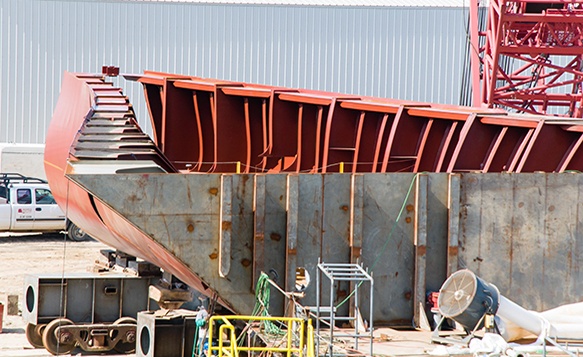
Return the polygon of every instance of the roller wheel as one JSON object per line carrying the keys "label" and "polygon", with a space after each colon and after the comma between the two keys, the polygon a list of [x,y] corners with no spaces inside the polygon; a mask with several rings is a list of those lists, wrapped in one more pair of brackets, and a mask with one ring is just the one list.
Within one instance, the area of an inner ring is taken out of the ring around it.
{"label": "roller wheel", "polygon": [[54,355],[61,355],[68,354],[75,349],[76,344],[74,340],[72,340],[72,336],[56,336],[56,329],[61,326],[73,325],[72,321],[64,318],[60,318],[52,321],[46,326],[42,334],[42,340],[44,348],[49,352]]}
{"label": "roller wheel", "polygon": [[[125,338],[132,342],[118,342],[113,348],[116,352],[126,354],[134,353],[136,349],[137,324],[136,319],[129,317],[122,317],[114,322],[113,325],[127,324],[131,324],[136,325],[136,328],[130,332],[128,330],[128,336]],[[113,329],[111,337],[112,339],[117,337],[118,331],[114,330]]]}
{"label": "roller wheel", "polygon": [[43,331],[46,326],[45,324],[37,325],[28,323],[26,327],[25,334],[28,341],[34,348],[44,348],[43,342],[42,339],[42,333]]}

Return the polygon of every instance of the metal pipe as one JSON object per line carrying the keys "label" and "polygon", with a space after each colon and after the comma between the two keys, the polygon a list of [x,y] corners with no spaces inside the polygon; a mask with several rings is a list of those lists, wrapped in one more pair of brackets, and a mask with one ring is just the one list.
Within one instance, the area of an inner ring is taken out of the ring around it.
{"label": "metal pipe", "polygon": [[[374,317],[373,319],[374,313],[373,309],[374,307],[374,284],[373,273],[371,270],[370,277],[370,297],[369,302],[370,306],[369,307],[369,320],[370,340],[369,344],[370,348],[370,356],[374,356],[373,352],[374,346],[373,342],[374,334]],[[368,273],[368,268],[367,271]]]}
{"label": "metal pipe", "polygon": [[335,323],[334,318],[335,320],[334,293],[333,295],[334,289],[334,278],[330,279],[330,288],[329,292],[330,296],[330,356],[332,357],[333,355],[333,347],[334,331]]}
{"label": "metal pipe", "polygon": [[320,258],[318,258],[318,264],[316,270],[316,333],[318,337],[316,339],[316,355],[319,355],[319,347],[320,325],[320,278],[321,270],[319,269],[320,263]]}
{"label": "metal pipe", "polygon": [[[359,315],[362,320],[362,316],[360,313],[358,301],[359,301],[359,296],[358,292],[360,284],[355,284],[355,291],[354,298],[355,310],[354,308],[355,313]],[[360,321],[356,315],[355,317],[357,318],[354,324],[355,334],[354,338],[355,340],[355,349],[358,350],[358,343],[359,327]]]}
{"label": "metal pipe", "polygon": [[[511,329],[513,324],[522,329],[538,336],[562,339],[571,339],[580,340],[583,335],[583,324],[580,316],[573,316],[565,315],[566,311],[560,311],[564,314],[554,314],[546,312],[539,313],[527,310],[501,295],[500,298],[500,304],[497,315],[503,319],[507,329]],[[512,340],[512,336],[506,331],[505,339]]]}
{"label": "metal pipe", "polygon": [[500,303],[497,314],[498,316],[511,322],[524,329],[537,335],[541,333],[544,325],[544,321],[534,313],[525,309],[501,295],[499,302]]}

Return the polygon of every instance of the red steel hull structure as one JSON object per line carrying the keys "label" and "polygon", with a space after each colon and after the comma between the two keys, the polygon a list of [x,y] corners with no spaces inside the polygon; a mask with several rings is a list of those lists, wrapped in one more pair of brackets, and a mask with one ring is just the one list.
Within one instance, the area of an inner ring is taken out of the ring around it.
{"label": "red steel hull structure", "polygon": [[[304,258],[296,255],[299,249],[310,251],[309,243],[293,237],[301,233],[289,212],[287,227],[267,239],[266,225],[273,223],[264,217],[273,213],[266,206],[282,201],[284,195],[302,194],[301,185],[316,178],[297,178],[295,174],[423,172],[562,172],[568,170],[583,170],[583,126],[576,120],[559,120],[542,116],[515,116],[499,110],[449,106],[255,85],[152,72],[125,77],[142,83],[154,132],[151,139],[140,130],[127,97],[102,76],[65,73],[62,90],[46,140],[45,168],[49,182],[58,203],[79,226],[104,243],[158,265],[207,295],[218,295],[222,304],[238,312],[250,313],[254,305],[253,284],[259,273],[275,266],[286,273],[285,284],[290,288],[295,261]],[[287,173],[287,189],[270,199],[264,175],[244,175]],[[377,243],[351,241],[343,253],[331,254],[329,259],[357,259],[361,248],[371,249]],[[287,235],[287,249],[270,248],[269,244],[280,244],[282,235]],[[340,216],[349,215],[349,200],[341,205]],[[288,201],[296,206],[298,215],[306,214],[300,208],[304,200]],[[330,241],[322,244],[332,250],[344,247]],[[337,179],[331,176],[322,175],[328,183]],[[337,230],[348,234],[353,228]],[[319,217],[313,224],[325,224]],[[238,205],[238,197],[247,203]],[[214,175],[236,173],[243,175]]]}
{"label": "red steel hull structure", "polygon": [[[181,79],[169,74],[147,72],[143,75],[125,76],[143,84],[154,130],[153,141],[179,170],[194,172],[235,172],[239,162],[242,173],[257,172],[339,172],[339,162],[344,162],[346,172],[390,172],[445,171],[463,124],[468,118],[484,110],[373,98],[340,95],[331,93],[261,86],[248,84],[206,80],[199,78]],[[487,110],[484,112],[495,114],[500,111]]]}
{"label": "red steel hull structure", "polygon": [[471,9],[470,24],[472,43],[472,67],[473,101],[474,105],[484,105],[488,107],[503,107],[513,112],[522,113],[543,114],[547,113],[569,117],[582,118],[583,91],[581,87],[583,80],[583,2],[567,0],[521,0],[517,1],[497,0],[490,0],[485,31],[480,33],[478,23],[478,8],[479,0],[473,0]]}
{"label": "red steel hull structure", "polygon": [[[333,93],[271,87],[196,78],[182,78],[176,75],[152,72],[141,75],[127,75],[128,79],[143,83],[154,131],[153,140],[174,167],[184,172],[236,172],[238,163],[241,173],[281,172],[320,173],[339,172],[341,162],[345,172],[465,172],[469,171],[492,172],[562,172],[579,160],[579,122],[536,116],[513,116],[500,110],[474,108],[341,95]],[[555,143],[546,146],[534,142]]]}
{"label": "red steel hull structure", "polygon": [[100,162],[134,160],[151,162],[166,172],[176,172],[173,166],[166,161],[149,139],[137,126],[131,106],[121,89],[104,82],[101,76],[86,76],[67,73],[64,77],[62,89],[46,139],[45,156],[45,168],[54,197],[70,219],[79,223],[82,228],[104,243],[117,249],[150,261],[172,273],[183,278],[190,286],[211,296],[212,292],[192,273],[191,269],[181,262],[166,249],[150,238],[121,216],[64,176],[68,172],[68,160],[96,160]]}

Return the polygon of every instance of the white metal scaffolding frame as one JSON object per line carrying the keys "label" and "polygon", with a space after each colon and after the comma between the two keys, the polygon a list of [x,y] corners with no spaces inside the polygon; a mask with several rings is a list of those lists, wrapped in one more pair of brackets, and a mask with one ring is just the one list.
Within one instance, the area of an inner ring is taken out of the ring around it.
{"label": "white metal scaffolding frame", "polygon": [[[369,324],[368,328],[369,336],[369,348],[370,356],[373,356],[373,311],[374,301],[373,297],[374,281],[373,277],[363,268],[361,264],[349,263],[319,263],[316,278],[316,331],[318,336],[320,336],[320,322],[322,318],[322,312],[329,312],[329,353],[331,357],[333,356],[333,341],[334,337],[353,337],[356,351],[358,348],[358,338],[366,335],[359,332],[359,288],[365,282],[369,282],[370,291],[369,294]],[[351,293],[340,305],[349,299],[353,299],[354,313],[353,317],[337,317],[336,314],[334,284],[340,281],[354,282],[354,289]],[[321,295],[320,286],[320,281],[322,273],[330,280],[330,303],[329,307],[320,306]],[[335,321],[340,320],[354,320],[354,333],[340,333],[334,334]],[[316,351],[319,351],[319,338],[317,341]]]}

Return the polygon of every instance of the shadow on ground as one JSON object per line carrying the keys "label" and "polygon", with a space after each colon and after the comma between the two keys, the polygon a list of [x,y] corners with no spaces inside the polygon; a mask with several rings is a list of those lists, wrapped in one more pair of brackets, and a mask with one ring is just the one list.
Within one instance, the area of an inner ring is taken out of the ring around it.
{"label": "shadow on ground", "polygon": [[[66,240],[66,234],[62,233],[36,233],[38,234],[24,233],[0,232],[0,244],[7,243],[11,243],[22,242],[20,243],[29,242],[61,242]],[[67,240],[68,242],[72,242],[71,240]]]}
{"label": "shadow on ground", "polygon": [[25,333],[25,330],[21,328],[2,328],[2,334],[21,334]]}

